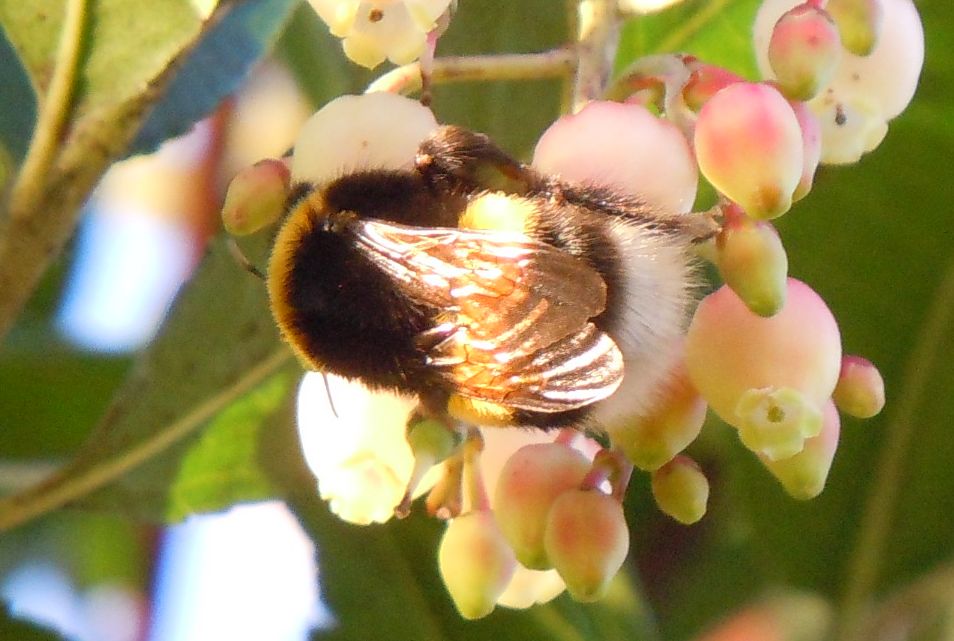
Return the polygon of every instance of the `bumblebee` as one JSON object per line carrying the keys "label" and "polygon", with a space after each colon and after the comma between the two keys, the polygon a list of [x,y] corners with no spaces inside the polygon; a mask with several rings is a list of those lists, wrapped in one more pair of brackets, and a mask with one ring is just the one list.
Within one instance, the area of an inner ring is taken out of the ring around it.
{"label": "bumblebee", "polygon": [[657,211],[639,199],[596,186],[571,184],[540,173],[506,154],[484,135],[445,125],[421,144],[411,170],[370,169],[348,173],[323,185],[302,184],[294,186],[268,262],[267,285],[271,307],[283,337],[307,367],[357,380],[371,388],[418,396],[424,412],[482,426],[574,427],[597,430],[616,415],[639,413],[670,366],[670,354],[685,325],[694,290],[693,244],[708,233],[695,217]]}

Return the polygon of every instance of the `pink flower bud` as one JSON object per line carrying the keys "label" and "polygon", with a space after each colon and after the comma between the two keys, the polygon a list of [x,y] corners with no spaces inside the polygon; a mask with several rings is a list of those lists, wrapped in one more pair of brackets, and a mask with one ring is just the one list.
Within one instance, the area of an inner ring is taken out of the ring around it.
{"label": "pink flower bud", "polygon": [[579,487],[590,468],[590,461],[577,451],[560,443],[545,443],[524,446],[512,455],[504,466],[497,479],[493,503],[498,522],[504,535],[514,550],[517,558],[524,566],[533,569],[546,569],[552,566],[544,548],[544,533],[548,512],[556,498],[570,489]]}
{"label": "pink flower bud", "polygon": [[699,466],[689,457],[680,455],[652,474],[652,492],[657,504],[662,511],[684,525],[690,525],[700,520],[705,515],[709,493],[709,483]]}
{"label": "pink flower bud", "polygon": [[605,426],[614,445],[620,448],[634,465],[646,471],[656,470],[668,462],[692,442],[699,434],[706,416],[706,404],[690,381],[684,363],[680,360],[659,387],[657,399],[650,413],[621,423]]}
{"label": "pink flower bud", "polygon": [[838,443],[840,428],[840,420],[834,404],[830,401],[822,408],[821,419],[821,430],[819,434],[805,441],[803,449],[792,457],[779,460],[773,460],[764,456],[760,457],[763,463],[781,483],[788,494],[797,499],[805,500],[813,498],[823,491]]}
{"label": "pink flower bud", "polygon": [[775,315],[768,319],[753,314],[730,288],[724,286],[704,299],[698,307],[689,328],[686,341],[686,361],[691,379],[716,413],[727,423],[740,427],[743,422],[737,411],[741,398],[749,390],[778,390],[789,388],[798,392],[818,409],[829,399],[838,379],[841,360],[841,340],[836,321],[822,299],[808,285],[789,277],[785,306]]}
{"label": "pink flower bud", "polygon": [[229,184],[221,214],[224,227],[229,234],[240,236],[251,234],[276,221],[283,213],[290,182],[290,172],[288,167],[282,160],[268,159],[240,171]]}
{"label": "pink flower bud", "polygon": [[716,264],[723,279],[751,311],[761,316],[770,317],[779,311],[785,303],[788,263],[786,253],[776,230],[769,222],[753,220],[743,215],[730,216],[716,240]]}
{"label": "pink flower bud", "polygon": [[576,601],[595,601],[604,595],[612,578],[616,575],[627,555],[629,546],[629,534],[621,503],[614,498],[596,489],[575,489],[563,493],[554,501],[548,515],[544,539],[547,555],[564,580],[571,595]]}
{"label": "pink flower bud", "polygon": [[493,610],[498,599],[509,583],[516,567],[515,558],[498,527],[491,512],[484,510],[476,510],[450,520],[438,549],[438,559],[440,574],[461,616],[467,619],[483,618]]}
{"label": "pink flower bud", "polygon": [[806,103],[798,101],[791,101],[790,103],[798,121],[802,133],[803,149],[803,168],[801,177],[793,195],[793,200],[798,201],[809,193],[813,184],[814,176],[821,158],[822,148],[822,137],[821,126],[818,119]]}
{"label": "pink flower bud", "polygon": [[690,75],[684,86],[682,93],[686,104],[692,111],[699,111],[707,101],[724,88],[732,84],[743,81],[742,77],[721,67],[695,60],[686,63],[690,71]]}
{"label": "pink flower bud", "polygon": [[628,194],[637,195],[664,211],[689,212],[695,199],[698,175],[688,142],[675,125],[654,115],[641,105],[601,101],[595,101],[586,105],[579,113],[562,117],[547,129],[538,142],[534,152],[533,165],[541,171],[575,182],[608,186]]}
{"label": "pink flower bud", "polygon": [[802,174],[803,156],[801,130],[792,108],[776,89],[764,84],[740,82],[730,85],[718,93],[703,106],[696,123],[694,143],[700,170],[717,189],[737,203],[752,217],[766,219],[780,216],[790,208],[793,194]]}
{"label": "pink flower bud", "polygon": [[833,399],[839,410],[851,416],[864,419],[875,416],[883,409],[885,402],[885,388],[883,379],[877,368],[868,360],[859,356],[848,355],[843,358],[838,382],[834,392]]}
{"label": "pink flower bud", "polygon": [[877,44],[884,20],[883,0],[828,0],[826,8],[836,24],[839,32],[841,41],[847,51],[859,56],[865,56],[871,53]]}
{"label": "pink flower bud", "polygon": [[768,57],[780,89],[786,97],[799,100],[808,100],[817,94],[832,78],[841,54],[841,44],[838,31],[831,17],[822,9],[807,3],[785,12],[775,25],[769,44]]}

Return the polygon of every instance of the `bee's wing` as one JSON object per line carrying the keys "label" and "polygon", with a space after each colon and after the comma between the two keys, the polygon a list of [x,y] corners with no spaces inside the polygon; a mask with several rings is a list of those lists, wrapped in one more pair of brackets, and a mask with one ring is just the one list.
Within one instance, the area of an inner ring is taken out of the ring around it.
{"label": "bee's wing", "polygon": [[419,338],[431,365],[443,374],[461,395],[493,401],[516,408],[542,412],[557,412],[582,407],[610,395],[622,381],[623,359],[613,340],[589,322],[605,308],[606,287],[600,275],[584,262],[556,248],[515,233],[498,231],[408,227],[371,220],[356,220],[349,225],[357,247],[408,296],[424,304],[446,310],[439,325]]}

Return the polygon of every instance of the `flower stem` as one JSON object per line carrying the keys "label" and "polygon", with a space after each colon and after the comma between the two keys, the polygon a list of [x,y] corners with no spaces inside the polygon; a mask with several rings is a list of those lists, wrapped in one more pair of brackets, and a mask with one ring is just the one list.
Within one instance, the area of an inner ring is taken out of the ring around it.
{"label": "flower stem", "polygon": [[[456,82],[469,82],[495,80],[517,80],[556,77],[567,77],[572,73],[574,57],[572,49],[558,48],[539,53],[468,56],[435,58],[432,62],[429,79],[432,84],[444,84]],[[415,62],[395,69],[381,76],[367,87],[365,93],[382,91],[408,95],[420,91],[422,87],[421,68],[419,63]]]}
{"label": "flower stem", "polygon": [[580,0],[578,7],[577,32],[577,63],[573,89],[572,108],[574,112],[579,111],[589,101],[601,98],[609,82],[618,45],[620,30],[620,24],[616,0]]}

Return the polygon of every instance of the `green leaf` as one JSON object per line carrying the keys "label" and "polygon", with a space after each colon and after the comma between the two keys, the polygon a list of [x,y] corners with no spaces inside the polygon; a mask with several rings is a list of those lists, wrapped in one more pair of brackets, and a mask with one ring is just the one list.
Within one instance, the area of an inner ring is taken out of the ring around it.
{"label": "green leaf", "polygon": [[163,522],[177,522],[192,514],[219,511],[237,503],[271,499],[280,494],[266,471],[266,463],[262,459],[262,440],[269,438],[270,419],[281,410],[289,396],[293,396],[295,372],[285,371],[273,376],[221,412],[205,427],[99,491],[81,499],[77,505],[103,509],[137,518]]}
{"label": "green leaf", "polygon": [[3,424],[2,457],[17,459],[44,459],[66,457],[76,450],[88,434],[89,427],[97,421],[129,369],[129,359],[125,357],[107,357],[82,353],[59,343],[50,328],[36,337],[19,334],[15,345],[0,354],[0,420]]}
{"label": "green leaf", "polygon": [[437,549],[444,524],[420,514],[413,514],[405,520],[393,520],[384,525],[356,526],[342,522],[330,512],[324,503],[312,496],[299,498],[294,506],[303,523],[318,545],[323,597],[335,616],[337,627],[313,635],[315,639],[354,640],[392,638],[395,630],[400,630],[400,637],[416,640],[552,639],[556,641],[582,641],[586,639],[600,639],[606,641],[636,641],[656,638],[648,612],[641,607],[641,599],[624,575],[620,575],[606,598],[599,604],[577,604],[565,595],[546,605],[524,610],[510,610],[500,607],[487,617],[477,621],[464,621],[454,608],[441,581],[437,566]]}
{"label": "green leaf", "polygon": [[[187,508],[218,509],[236,500],[261,498],[272,491],[261,474],[251,472],[260,422],[281,406],[294,377],[272,378],[287,366],[298,372],[289,351],[280,342],[267,305],[264,285],[237,265],[222,238],[214,242],[198,272],[180,295],[158,337],[143,356],[102,421],[68,467],[38,487],[0,501],[0,527],[13,525],[121,480],[98,498],[127,513],[161,518],[180,517]],[[234,470],[244,483],[240,489],[231,487],[225,478],[219,486],[209,480],[221,471],[222,463],[208,452],[225,438],[232,450],[220,453],[234,463],[242,462],[244,468]],[[236,401],[238,405],[202,437],[195,437],[199,430]],[[137,479],[136,469],[148,462],[159,467],[143,470]],[[162,474],[163,468],[179,470],[176,474]]]}
{"label": "green leaf", "polygon": [[751,28],[760,0],[685,0],[661,12],[631,19],[623,30],[616,64],[621,68],[641,56],[660,53],[689,53],[710,63],[722,66],[746,77],[757,78],[757,73],[751,39]]}
{"label": "green leaf", "polygon": [[3,103],[0,107],[0,166],[4,171],[4,175],[0,177],[0,189],[13,173],[17,164],[22,161],[28,146],[36,115],[36,98],[28,76],[11,44],[4,34],[0,32],[0,85],[3,89]]}
{"label": "green leaf", "polygon": [[14,618],[10,613],[7,606],[4,604],[0,606],[0,639],[12,641],[63,641],[63,637],[51,630],[26,621]]}

